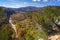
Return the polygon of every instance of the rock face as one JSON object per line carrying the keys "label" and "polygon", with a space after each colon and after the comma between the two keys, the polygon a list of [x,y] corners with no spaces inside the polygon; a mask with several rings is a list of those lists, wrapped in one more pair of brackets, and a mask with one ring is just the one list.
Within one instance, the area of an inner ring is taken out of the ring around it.
{"label": "rock face", "polygon": [[12,19],[10,17],[9,22],[12,26],[13,30],[14,29],[16,36],[16,38],[18,38],[16,26],[12,23]]}
{"label": "rock face", "polygon": [[48,40],[60,40],[60,35],[56,35],[48,37]]}
{"label": "rock face", "polygon": [[57,40],[60,40],[60,34],[58,38]]}

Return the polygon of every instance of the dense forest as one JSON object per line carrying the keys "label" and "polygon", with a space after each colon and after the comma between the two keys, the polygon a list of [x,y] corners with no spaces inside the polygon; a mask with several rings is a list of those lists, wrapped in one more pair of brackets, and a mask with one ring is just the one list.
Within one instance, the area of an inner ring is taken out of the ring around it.
{"label": "dense forest", "polygon": [[[58,24],[60,20],[60,7],[58,6],[47,6],[45,7],[44,7],[37,9],[34,11],[27,12],[21,13],[22,12],[17,12],[14,14],[10,15],[10,19],[11,17],[14,25],[15,24],[17,30],[18,40],[37,40],[41,38],[45,39],[43,40],[48,40],[47,37],[51,35],[60,34],[60,24]],[[4,8],[0,7],[0,40],[15,40],[15,35],[16,37],[15,32],[10,23],[9,22],[8,18],[7,13],[4,12]]]}

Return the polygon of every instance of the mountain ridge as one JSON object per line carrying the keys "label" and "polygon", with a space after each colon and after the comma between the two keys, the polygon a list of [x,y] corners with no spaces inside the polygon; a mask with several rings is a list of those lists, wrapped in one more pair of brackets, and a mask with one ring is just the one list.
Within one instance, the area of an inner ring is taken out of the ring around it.
{"label": "mountain ridge", "polygon": [[0,7],[1,8],[3,8],[5,13],[6,13],[9,19],[10,15],[14,14],[18,12],[24,13],[27,12],[38,11],[39,10],[41,12],[48,8],[51,8],[49,9],[54,8],[60,7],[58,6],[50,6],[40,7],[28,6],[26,7],[16,8],[12,8]]}

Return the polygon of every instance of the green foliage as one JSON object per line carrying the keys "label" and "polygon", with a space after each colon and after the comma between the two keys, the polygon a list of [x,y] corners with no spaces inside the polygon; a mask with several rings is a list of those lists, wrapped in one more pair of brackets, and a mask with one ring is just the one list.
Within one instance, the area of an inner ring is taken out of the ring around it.
{"label": "green foliage", "polygon": [[[9,31],[11,30],[10,27],[8,25],[10,24],[7,24],[7,25],[3,25],[0,30],[0,40],[8,40],[9,37],[8,34],[10,33]],[[8,27],[9,27],[9,28]]]}
{"label": "green foliage", "polygon": [[8,23],[7,20],[7,15],[8,14],[4,13],[3,8],[0,7],[0,26],[2,26],[4,24]]}
{"label": "green foliage", "polygon": [[[7,19],[7,14],[5,12],[4,14],[4,10],[1,6],[0,9],[0,40],[8,40],[9,36],[8,37],[8,33],[11,33],[9,32],[10,26]],[[9,28],[9,29],[8,30],[8,28]]]}
{"label": "green foliage", "polygon": [[[28,18],[19,22],[17,21],[19,20],[17,20],[12,23],[16,23],[15,24],[18,30],[19,29],[24,31],[20,31],[17,33],[21,32],[21,34],[20,34],[22,38],[22,40],[38,40],[40,38],[46,39],[47,37],[46,33],[41,29],[40,31],[40,27],[39,24],[38,23],[33,21],[32,19]],[[37,27],[39,26],[39,28]]]}
{"label": "green foliage", "polygon": [[[50,7],[45,7],[32,12],[26,12],[26,13],[22,14],[22,16],[19,15],[17,17],[14,15],[12,17],[13,22],[16,26],[18,32],[17,32],[20,39],[21,36],[22,40],[37,40],[41,38],[46,39],[47,37],[48,30],[52,32],[53,29],[53,25],[54,27],[59,27],[54,23],[58,17],[60,18],[59,16],[60,16],[60,7],[52,7],[50,6]],[[0,30],[0,34],[1,36],[0,37],[1,37],[1,40],[7,40],[8,37],[9,37],[8,34],[11,36],[9,33],[10,33],[10,28],[9,27],[10,25],[8,25],[8,27],[7,27],[7,24],[6,24],[8,21],[7,21],[6,14],[4,13],[2,8],[0,8],[0,25],[2,29]],[[16,19],[18,19],[17,21]],[[3,26],[4,24],[5,26]],[[9,30],[7,30],[8,28]],[[56,30],[54,30],[55,32]],[[40,26],[40,25],[42,25]],[[40,28],[42,28],[40,29]],[[18,18],[17,18],[18,17]],[[21,17],[21,18],[20,17]],[[9,23],[8,23],[9,24]],[[7,27],[7,28],[6,27]]]}

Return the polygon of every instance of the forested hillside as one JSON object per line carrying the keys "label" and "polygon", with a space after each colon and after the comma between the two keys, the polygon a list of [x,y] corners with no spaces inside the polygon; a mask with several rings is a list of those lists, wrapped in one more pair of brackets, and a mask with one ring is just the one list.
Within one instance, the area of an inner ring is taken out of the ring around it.
{"label": "forested hillside", "polygon": [[[45,6],[47,7],[43,7],[38,9],[34,11],[26,12],[24,13],[18,12],[14,14],[10,15],[11,20],[10,18],[11,21],[12,19],[12,22],[15,26],[17,30],[18,39],[21,40],[37,40],[41,38],[45,40],[49,40],[47,38],[47,36],[51,35],[60,34],[60,22],[59,24],[60,20],[60,7],[58,6]],[[7,19],[7,14],[5,13],[3,8],[0,8],[0,33],[1,37],[0,35],[1,39],[2,40],[15,40],[15,36],[16,36],[14,29],[13,30],[12,26]]]}
{"label": "forested hillside", "polygon": [[11,34],[12,32],[13,34],[12,30],[13,31],[10,24],[9,25],[9,21],[7,19],[7,15],[4,11],[4,8],[2,7],[0,7],[0,40],[7,40],[12,38],[10,38]]}

